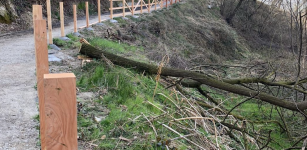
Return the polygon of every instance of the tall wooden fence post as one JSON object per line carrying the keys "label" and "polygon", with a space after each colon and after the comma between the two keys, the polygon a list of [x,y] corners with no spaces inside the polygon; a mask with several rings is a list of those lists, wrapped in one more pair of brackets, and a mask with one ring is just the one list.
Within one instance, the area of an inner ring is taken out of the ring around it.
{"label": "tall wooden fence post", "polygon": [[110,13],[110,19],[113,19],[113,0],[110,0],[110,9],[109,7]]}
{"label": "tall wooden fence post", "polygon": [[[39,100],[40,122],[45,122],[45,118],[43,114],[42,116],[42,112],[44,112],[44,95],[43,76],[44,74],[49,73],[48,56],[47,39],[46,25],[46,21],[42,19],[42,6],[40,5],[33,5],[33,17],[35,48],[36,69],[37,86],[38,98]],[[45,146],[45,126],[41,124],[40,127],[40,132],[42,150]]]}
{"label": "tall wooden fence post", "polygon": [[36,64],[36,68],[37,84],[37,88],[39,101],[40,121],[40,129],[41,145],[43,150],[45,146],[46,135],[45,137],[45,124],[44,126],[45,119],[45,115],[44,117],[43,113],[45,110],[44,103],[44,90],[43,79],[43,75],[49,73],[48,57],[47,38],[46,25],[46,21],[44,20],[35,20],[35,27],[34,31],[35,37],[35,44]]}
{"label": "tall wooden fence post", "polygon": [[52,28],[51,11],[51,7],[50,0],[47,0],[46,5],[47,3],[47,12],[48,26],[48,30],[49,40],[49,44],[53,44]]}
{"label": "tall wooden fence post", "polygon": [[166,0],[166,8],[168,8],[168,0]]}
{"label": "tall wooden fence post", "polygon": [[162,9],[164,6],[164,1],[166,0],[161,0],[160,3],[160,8]]}
{"label": "tall wooden fence post", "polygon": [[125,8],[126,4],[125,6],[125,0],[122,1],[123,5],[123,17],[125,17]]}
{"label": "tall wooden fence post", "polygon": [[77,9],[76,5],[73,5],[73,9],[74,23],[74,33],[78,32],[77,31]]}
{"label": "tall wooden fence post", "polygon": [[141,0],[140,3],[141,3],[140,6],[141,8],[140,9],[141,15],[143,12],[143,0]]}
{"label": "tall wooden fence post", "polygon": [[151,4],[151,0],[148,0],[148,13],[150,13]]}
{"label": "tall wooden fence post", "polygon": [[134,0],[132,0],[132,15],[134,15]]}
{"label": "tall wooden fence post", "polygon": [[60,2],[60,15],[61,29],[61,37],[65,37],[64,26],[64,13],[63,2]]}
{"label": "tall wooden fence post", "polygon": [[44,74],[44,83],[45,105],[45,114],[46,137],[46,146],[44,150],[59,150],[63,149],[72,150],[78,150],[77,137],[77,119],[76,96],[76,76],[72,73],[65,73],[63,74]]}
{"label": "tall wooden fence post", "polygon": [[98,10],[98,23],[102,22],[101,21],[101,5],[100,0],[97,0]]}
{"label": "tall wooden fence post", "polygon": [[153,0],[155,1],[155,11],[157,8],[157,0]]}
{"label": "tall wooden fence post", "polygon": [[89,11],[88,2],[85,2],[86,8],[86,27],[89,28]]}
{"label": "tall wooden fence post", "polygon": [[42,20],[42,6],[40,5],[33,5],[32,10],[33,16],[33,29],[35,29],[35,22],[34,21],[37,20]]}

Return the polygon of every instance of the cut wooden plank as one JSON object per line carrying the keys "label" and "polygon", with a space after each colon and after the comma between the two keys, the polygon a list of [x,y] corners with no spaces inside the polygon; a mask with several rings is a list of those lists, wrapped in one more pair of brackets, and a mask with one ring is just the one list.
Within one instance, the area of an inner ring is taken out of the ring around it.
{"label": "cut wooden plank", "polygon": [[113,19],[113,0],[110,0],[110,19]]}
{"label": "cut wooden plank", "polygon": [[63,8],[64,10],[63,6],[63,2],[60,2],[60,15],[61,29],[61,36],[64,37],[65,36],[64,27],[64,12]]}
{"label": "cut wooden plank", "polygon": [[[143,12],[143,0],[140,0],[140,9],[142,15]],[[137,7],[137,6],[136,5],[136,7]]]}
{"label": "cut wooden plank", "polygon": [[44,93],[43,78],[44,74],[48,74],[49,72],[48,57],[47,38],[46,25],[46,21],[44,20],[34,20],[34,24],[35,28],[34,27],[35,45],[35,52],[36,66],[37,86],[38,97],[39,101],[40,121],[41,122],[40,126],[40,130],[41,144],[43,150],[45,147],[45,128],[44,124],[42,124],[45,120],[44,115],[41,114],[44,112]]}
{"label": "cut wooden plank", "polygon": [[34,5],[32,6],[33,20],[33,30],[35,28],[35,24],[34,21],[37,20],[42,20],[42,6],[40,5]]}
{"label": "cut wooden plank", "polygon": [[134,5],[134,0],[132,0],[132,11],[131,12],[133,16],[134,14],[134,10],[135,12],[134,8],[135,10]]}
{"label": "cut wooden plank", "polygon": [[125,17],[125,7],[126,6],[125,2],[126,4],[125,0],[122,0],[123,6],[123,17]]}
{"label": "cut wooden plank", "polygon": [[148,9],[148,13],[150,13],[150,9],[152,5],[151,4],[151,0],[148,0],[147,9]]}
{"label": "cut wooden plank", "polygon": [[85,2],[86,8],[86,26],[88,29],[89,25],[89,11],[88,2]]}
{"label": "cut wooden plank", "polygon": [[45,121],[44,125],[46,126],[45,130],[46,138],[46,150],[78,150],[77,137],[77,120],[76,97],[76,76],[72,73],[66,73],[64,74],[44,74],[44,81],[45,107],[45,111],[44,113],[45,117]]}
{"label": "cut wooden plank", "polygon": [[74,32],[77,32],[77,9],[76,5],[73,5],[73,9],[74,23]]}
{"label": "cut wooden plank", "polygon": [[49,40],[49,44],[53,44],[52,28],[51,11],[51,7],[50,0],[47,0],[46,4],[47,2],[47,11],[48,25],[48,30]]}
{"label": "cut wooden plank", "polygon": [[97,0],[98,10],[98,21],[100,24],[101,20],[101,5],[100,0]]}
{"label": "cut wooden plank", "polygon": [[154,0],[155,8],[156,11],[157,9],[157,0]]}

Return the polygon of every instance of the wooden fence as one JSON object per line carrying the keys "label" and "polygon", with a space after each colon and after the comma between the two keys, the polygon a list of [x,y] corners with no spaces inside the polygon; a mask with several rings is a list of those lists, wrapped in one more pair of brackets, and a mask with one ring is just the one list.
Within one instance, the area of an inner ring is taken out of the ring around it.
{"label": "wooden fence", "polygon": [[[170,5],[171,5],[180,1],[181,0],[148,0],[147,3],[143,0],[110,0],[110,9],[109,7],[110,13],[110,19],[112,19],[115,17],[120,17],[120,16],[124,17],[128,14],[134,15],[137,14],[142,14],[144,8],[147,9],[147,13],[150,13],[152,9],[156,10],[160,8],[166,7],[166,8]],[[113,7],[114,3],[112,2],[118,2],[122,4],[122,6],[120,7]],[[122,13],[116,14],[114,14],[114,10],[122,10]]]}
{"label": "wooden fence", "polygon": [[62,150],[60,149],[76,150],[78,149],[77,138],[77,111],[76,104],[77,106],[76,97],[76,78],[73,73],[49,74],[48,54],[47,35],[46,24],[46,20],[43,20],[42,13],[42,5],[33,5],[33,19],[34,29],[35,51],[36,65],[37,87],[39,102],[40,129],[41,147],[42,150]]}
{"label": "wooden fence", "polygon": [[[175,3],[180,2],[180,0],[147,0],[147,2],[144,1],[146,0],[109,0],[110,2],[110,9],[109,7],[110,15],[110,19],[112,19],[115,17],[124,17],[127,15],[132,15],[145,13],[149,13],[153,10],[161,9],[163,8],[167,8],[171,5]],[[101,22],[101,5],[100,0],[97,0],[97,10],[98,18],[97,22],[91,23],[90,25],[89,18],[89,3],[85,2],[86,21],[86,25],[81,27],[77,27],[77,6],[73,5],[74,30],[74,32],[79,32],[76,30],[84,28],[89,28],[91,25],[96,24]],[[49,40],[49,44],[53,44],[52,30],[51,9],[50,0],[46,0],[47,11],[48,27]],[[60,8],[60,10],[59,15],[60,13],[61,31],[61,37],[65,37],[64,26],[64,11],[63,2],[59,2]],[[122,4],[122,6],[120,7],[113,7],[114,3],[114,2],[118,2]],[[113,14],[117,10],[122,10],[121,13]]]}

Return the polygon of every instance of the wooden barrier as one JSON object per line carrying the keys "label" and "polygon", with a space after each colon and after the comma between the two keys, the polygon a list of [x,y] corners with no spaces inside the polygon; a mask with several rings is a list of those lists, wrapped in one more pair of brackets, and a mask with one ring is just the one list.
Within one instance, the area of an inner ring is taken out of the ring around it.
{"label": "wooden barrier", "polygon": [[[131,11],[132,15],[134,15],[134,11],[135,9],[134,4],[134,0],[132,0],[132,13]],[[113,0],[111,0],[111,1],[112,1]]]}
{"label": "wooden barrier", "polygon": [[113,0],[110,0],[110,9],[109,7],[110,13],[110,19],[113,19]]}
{"label": "wooden barrier", "polygon": [[[42,11],[38,10],[42,8],[42,7],[37,5],[33,5],[33,11],[34,21],[33,19],[34,25],[34,29],[35,47],[36,71],[37,83],[37,87],[38,97],[39,101],[40,121],[44,122],[46,120],[45,119],[44,115],[41,115],[44,110],[44,95],[43,76],[44,74],[49,73],[48,56],[47,39],[46,25],[46,21],[42,19]],[[45,146],[45,126],[41,125],[40,126],[40,131],[41,143],[42,147]]]}
{"label": "wooden barrier", "polygon": [[49,44],[53,44],[52,28],[52,24],[51,13],[51,7],[50,0],[47,0],[46,5],[47,3],[47,12],[48,26],[48,30],[49,40]]}
{"label": "wooden barrier", "polygon": [[[155,7],[154,10],[157,10],[157,5],[160,5],[160,8],[164,8],[163,7],[165,0],[148,0],[148,4],[147,2],[146,4],[144,0],[137,0],[137,2],[136,4],[134,0],[131,0],[131,5],[128,5],[128,0],[109,0],[110,2],[110,9],[109,7],[110,13],[110,19],[114,19],[112,18],[121,16],[125,17],[127,13],[126,12],[126,8],[128,8],[131,15],[134,15],[136,13],[143,13],[143,7],[145,6],[147,10],[148,13],[150,13],[151,9],[153,6]],[[113,7],[113,3],[114,1],[118,1],[122,2],[123,6],[121,7]],[[121,9],[123,13],[114,15],[114,10],[118,10]],[[139,11],[135,11],[139,8],[141,9]],[[166,5],[168,5],[167,3]],[[173,5],[173,2],[172,3]]]}
{"label": "wooden barrier", "polygon": [[64,26],[64,13],[63,2],[58,3],[60,4],[60,15],[61,29],[61,37],[65,37]]}
{"label": "wooden barrier", "polygon": [[98,21],[100,24],[101,20],[101,5],[100,0],[97,0],[98,12]]}
{"label": "wooden barrier", "polygon": [[32,10],[33,14],[33,28],[35,28],[35,22],[34,21],[37,20],[42,20],[42,6],[40,5],[33,5]]}
{"label": "wooden barrier", "polygon": [[141,0],[140,2],[141,4],[140,3],[141,15],[143,12],[143,1]]}
{"label": "wooden barrier", "polygon": [[125,5],[126,7],[125,0],[122,0],[123,8],[123,17],[125,17],[125,10],[126,8]]}
{"label": "wooden barrier", "polygon": [[49,74],[48,53],[46,21],[42,19],[42,6],[38,5],[33,5],[33,16],[35,48],[36,69],[37,83],[37,89],[39,101],[40,127],[41,149],[44,150],[56,150],[63,149],[76,150],[78,149],[77,140],[77,121],[76,98],[76,79],[74,74]]}
{"label": "wooden barrier", "polygon": [[86,26],[88,29],[89,25],[89,11],[88,2],[85,2],[86,10]]}
{"label": "wooden barrier", "polygon": [[77,121],[76,98],[76,76],[72,73],[66,73],[64,74],[44,74],[44,81],[45,107],[45,111],[43,115],[45,115],[45,122],[43,122],[43,125],[46,126],[46,142],[46,150],[58,150],[62,149],[73,150],[78,150],[77,137]]}
{"label": "wooden barrier", "polygon": [[74,23],[74,33],[78,32],[77,31],[77,9],[76,5],[73,5],[73,9]]}

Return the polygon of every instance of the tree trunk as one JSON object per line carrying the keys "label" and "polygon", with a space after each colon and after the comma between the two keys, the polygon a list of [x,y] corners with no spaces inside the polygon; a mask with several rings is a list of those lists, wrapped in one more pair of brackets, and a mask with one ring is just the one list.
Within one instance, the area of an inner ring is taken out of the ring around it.
{"label": "tree trunk", "polygon": [[[296,111],[303,111],[307,109],[307,101],[299,102],[300,103],[295,103],[291,101],[284,100],[265,93],[253,90],[240,86],[230,84],[213,78],[206,75],[191,71],[170,68],[164,67],[162,70],[161,75],[166,76],[180,77],[192,79],[200,83],[216,88],[237,94],[249,97],[253,97],[260,100],[267,102],[271,104],[291,110]],[[115,64],[126,67],[131,67],[136,69],[142,72],[145,71],[150,74],[156,74],[158,71],[158,66],[139,62],[122,57],[96,48],[88,44],[83,43],[80,50],[80,53],[88,56],[94,58],[101,58],[102,54],[111,61]]]}

